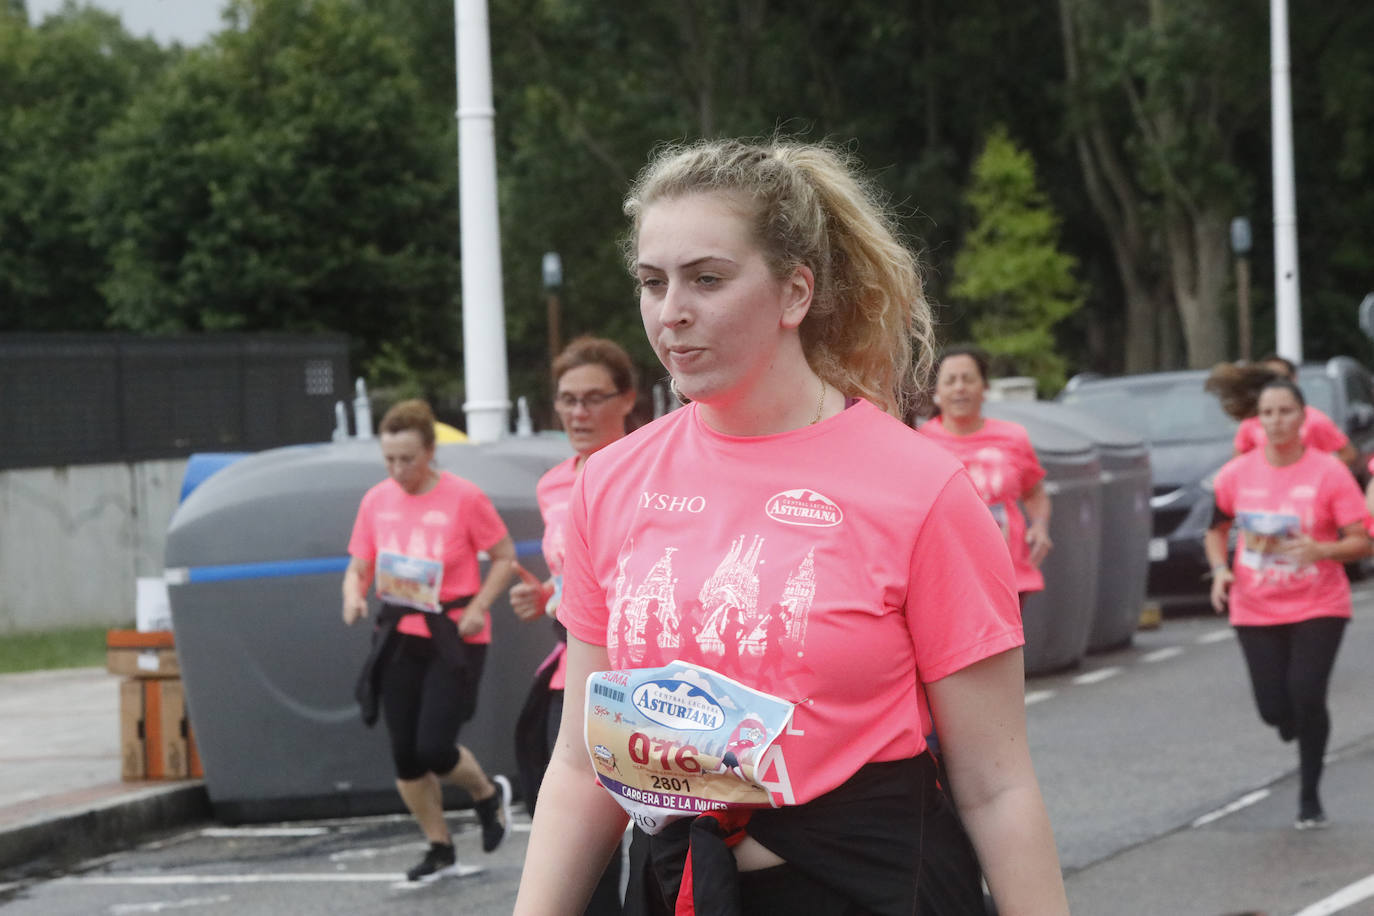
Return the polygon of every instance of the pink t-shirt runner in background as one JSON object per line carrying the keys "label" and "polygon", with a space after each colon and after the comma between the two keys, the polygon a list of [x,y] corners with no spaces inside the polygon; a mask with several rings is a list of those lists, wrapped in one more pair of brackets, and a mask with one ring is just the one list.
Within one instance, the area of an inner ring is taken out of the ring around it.
{"label": "pink t-shirt runner in background", "polygon": [[[565,534],[569,499],[577,476],[577,464],[579,456],[573,456],[546,472],[539,480],[536,490],[536,497],[544,527],[541,549],[551,576],[558,577],[563,574]],[[550,690],[565,690],[567,658],[560,645],[560,653],[550,683]]]}
{"label": "pink t-shirt runner in background", "polygon": [[1013,560],[1018,593],[1044,590],[1044,580],[1041,572],[1030,560],[1030,550],[1026,540],[1026,522],[1018,502],[1038,484],[1045,476],[1025,429],[1016,423],[985,417],[983,427],[974,433],[962,436],[951,434],[938,415],[921,426],[920,431],[953,453],[966,467],[975,486],[1002,529]]}
{"label": "pink t-shirt runner in background", "polygon": [[1223,513],[1234,518],[1239,535],[1232,567],[1235,577],[1228,600],[1230,623],[1240,626],[1285,624],[1320,616],[1351,617],[1350,587],[1341,563],[1329,560],[1298,566],[1281,553],[1282,541],[1300,532],[1318,541],[1338,541],[1340,527],[1368,519],[1363,497],[1348,469],[1330,454],[1309,447],[1298,462],[1281,468],[1270,465],[1262,448],[1231,459],[1218,473],[1214,481],[1215,504]]}
{"label": "pink t-shirt runner in background", "polygon": [[[481,573],[477,554],[499,543],[507,534],[506,526],[485,494],[472,482],[445,471],[434,488],[424,494],[410,495],[390,477],[369,489],[362,499],[348,547],[349,555],[375,563],[378,553],[386,551],[443,563],[440,599],[444,601],[475,594],[481,587]],[[403,616],[396,631],[427,638],[430,634],[421,612]],[[472,644],[490,643],[490,614],[481,632],[465,639]],[[462,613],[461,608],[447,612],[456,623]]]}
{"label": "pink t-shirt runner in background", "polygon": [[[1307,404],[1305,408],[1305,417],[1300,433],[1301,442],[1305,446],[1325,452],[1337,452],[1350,441],[1345,433],[1322,411]],[[1262,425],[1258,417],[1250,417],[1241,421],[1236,431],[1233,444],[1236,452],[1242,454],[1265,444],[1267,438]]]}
{"label": "pink t-shirt runner in background", "polygon": [[742,438],[723,435],[706,427],[695,404],[679,409],[589,457],[573,492],[569,510],[561,620],[582,641],[606,647],[614,669],[662,666],[675,659],[711,668],[748,686],[798,704],[790,727],[768,751],[758,772],[778,804],[802,804],[840,785],[868,762],[904,759],[921,753],[930,716],[918,683],[930,683],[1023,642],[1013,571],[1002,538],[961,465],[952,456],[867,402],[860,401],[822,423],[775,435]]}

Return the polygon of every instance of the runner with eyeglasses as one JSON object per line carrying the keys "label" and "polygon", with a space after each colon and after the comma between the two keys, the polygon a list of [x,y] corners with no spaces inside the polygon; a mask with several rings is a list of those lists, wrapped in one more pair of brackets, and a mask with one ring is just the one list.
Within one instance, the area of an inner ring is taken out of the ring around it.
{"label": "runner with eyeglasses", "polygon": [[[557,622],[556,614],[561,593],[568,505],[571,490],[588,457],[623,436],[636,399],[635,371],[631,360],[621,347],[609,340],[585,336],[573,340],[553,362],[554,405],[575,454],[546,473],[537,484],[536,496],[544,526],[542,552],[551,577],[542,582],[519,566],[520,581],[509,590],[512,608],[523,621],[552,617],[560,642],[538,670],[516,729],[516,749],[525,804],[533,815],[540,785],[554,745],[562,715],[566,673],[566,629]],[[613,855],[584,913],[596,916],[620,913],[620,855]]]}

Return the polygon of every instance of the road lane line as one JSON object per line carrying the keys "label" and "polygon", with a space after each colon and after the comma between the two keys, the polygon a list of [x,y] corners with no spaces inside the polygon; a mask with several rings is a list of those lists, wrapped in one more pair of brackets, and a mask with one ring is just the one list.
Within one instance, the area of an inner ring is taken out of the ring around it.
{"label": "road lane line", "polygon": [[321,836],[331,832],[325,827],[213,827],[201,829],[200,835],[209,838],[280,838]]}
{"label": "road lane line", "polygon": [[1180,656],[1184,651],[1183,647],[1173,646],[1153,651],[1141,657],[1141,661],[1145,663],[1156,663]]}
{"label": "road lane line", "polygon": [[1207,633],[1197,637],[1195,641],[1197,644],[1204,645],[1218,642],[1234,638],[1234,630],[1227,628]]}
{"label": "road lane line", "polygon": [[1037,690],[1026,693],[1024,700],[1026,707],[1049,699],[1056,695],[1055,690]]}
{"label": "road lane line", "polygon": [[1252,805],[1268,797],[1271,793],[1269,789],[1263,788],[1251,792],[1216,810],[1201,816],[1192,822],[1190,826],[1194,828],[1199,828]]}
{"label": "road lane line", "polygon": [[177,875],[76,876],[60,878],[54,883],[99,886],[166,886],[234,884],[238,885],[284,883],[296,884],[317,883],[395,883],[399,880],[404,880],[404,876],[396,872],[347,874],[319,872],[313,873],[248,874],[202,875],[193,874]]}
{"label": "road lane line", "polygon": [[1371,875],[1342,889],[1336,893],[1301,910],[1296,916],[1327,916],[1374,897],[1374,875]]}
{"label": "road lane line", "polygon": [[1111,678],[1121,673],[1123,669],[1118,666],[1112,666],[1099,669],[1074,677],[1071,682],[1076,685],[1080,686],[1089,685],[1101,682]]}
{"label": "road lane line", "polygon": [[219,895],[214,897],[205,897],[189,898],[179,901],[124,904],[115,904],[111,906],[109,912],[114,916],[124,916],[137,913],[154,913],[172,910],[216,905],[230,902],[232,898],[227,895]]}

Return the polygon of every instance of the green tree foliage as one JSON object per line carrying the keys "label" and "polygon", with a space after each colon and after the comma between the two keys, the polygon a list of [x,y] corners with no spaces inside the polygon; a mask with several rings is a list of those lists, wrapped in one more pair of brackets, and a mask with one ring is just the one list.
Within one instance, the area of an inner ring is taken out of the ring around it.
{"label": "green tree foliage", "polygon": [[234,6],[238,27],[224,31],[210,46],[190,52],[137,100],[103,138],[105,151],[90,187],[93,238],[108,252],[110,273],[102,284],[114,326],[147,332],[286,329],[348,331],[364,366],[381,355],[386,344],[407,354],[407,361],[384,363],[419,377],[454,366],[459,335],[454,304],[457,234],[451,158],[441,148],[446,126],[432,123],[406,49],[362,3],[351,0],[255,0]]}
{"label": "green tree foliage", "polygon": [[1075,274],[1077,260],[1059,249],[1059,220],[1037,182],[1032,156],[1017,147],[1002,127],[991,131],[984,148],[974,164],[966,200],[976,218],[955,259],[955,281],[950,292],[968,305],[973,337],[997,361],[999,370],[1034,376],[1042,392],[1052,392],[1063,386],[1065,363],[1055,344],[1054,327],[1081,306],[1084,296]]}
{"label": "green tree foliage", "polygon": [[70,7],[36,27],[30,27],[21,7],[0,12],[0,330],[94,330],[104,327],[107,310],[97,286],[104,272],[101,250],[91,242],[82,191],[87,175],[102,149],[98,139],[102,129],[119,117],[135,94],[163,67],[168,56],[151,41],[130,38],[115,17],[97,10]]}

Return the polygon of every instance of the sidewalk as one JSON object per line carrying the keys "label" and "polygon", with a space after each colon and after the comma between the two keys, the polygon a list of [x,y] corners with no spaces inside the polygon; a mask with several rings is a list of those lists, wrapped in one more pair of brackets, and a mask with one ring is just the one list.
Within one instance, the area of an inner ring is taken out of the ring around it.
{"label": "sidewalk", "polygon": [[146,833],[209,817],[211,809],[200,781],[122,782],[120,777],[118,677],[99,667],[0,675],[0,879],[41,872],[138,842]]}

